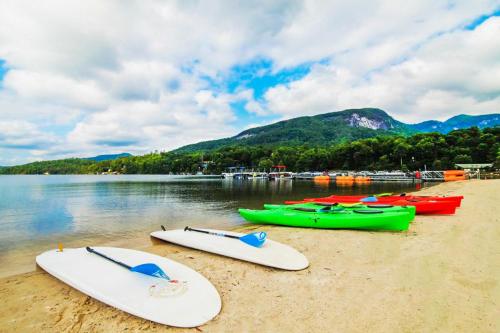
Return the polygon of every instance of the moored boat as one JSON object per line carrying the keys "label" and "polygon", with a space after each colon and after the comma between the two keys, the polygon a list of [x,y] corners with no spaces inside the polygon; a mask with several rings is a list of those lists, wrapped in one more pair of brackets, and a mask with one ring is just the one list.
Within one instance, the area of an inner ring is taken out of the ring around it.
{"label": "moored boat", "polygon": [[388,204],[394,202],[394,201],[405,200],[416,202],[417,201],[440,201],[453,202],[456,207],[460,207],[463,196],[428,196],[410,195],[402,194],[400,195],[333,195],[325,197],[315,198],[306,198],[300,201],[287,201],[286,203],[317,202],[342,202],[346,203],[367,202],[375,202],[383,204]]}

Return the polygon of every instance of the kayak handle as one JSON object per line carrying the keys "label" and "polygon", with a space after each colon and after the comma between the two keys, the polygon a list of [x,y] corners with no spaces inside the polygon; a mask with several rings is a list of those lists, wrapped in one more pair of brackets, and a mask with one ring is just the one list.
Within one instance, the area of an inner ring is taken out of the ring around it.
{"label": "kayak handle", "polygon": [[207,234],[211,235],[220,236],[237,239],[241,239],[240,238],[239,236],[230,235],[222,233],[217,233],[204,230],[197,229],[191,228],[188,226],[187,225],[184,229],[184,231],[193,231]]}

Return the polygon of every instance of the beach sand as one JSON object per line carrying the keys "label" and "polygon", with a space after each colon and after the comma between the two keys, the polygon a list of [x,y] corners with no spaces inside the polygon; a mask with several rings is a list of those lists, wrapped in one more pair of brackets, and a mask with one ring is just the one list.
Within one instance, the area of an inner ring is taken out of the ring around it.
{"label": "beach sand", "polygon": [[35,272],[0,279],[0,295],[4,306],[0,314],[0,332],[181,332],[185,331],[224,332],[500,332],[500,215],[497,208],[500,201],[500,180],[482,180],[444,183],[419,192],[423,194],[465,195],[462,206],[454,216],[417,216],[407,232],[398,233],[339,230],[320,230],[264,226],[249,226],[237,229],[244,232],[256,229],[267,231],[270,238],[291,245],[306,255],[310,262],[310,268],[297,272],[281,271],[152,240],[145,250],[170,258],[193,268],[207,277],[217,288],[222,298],[223,308],[215,319],[196,329],[181,329],[164,326],[137,318],[103,304],[73,289],[39,269]]}

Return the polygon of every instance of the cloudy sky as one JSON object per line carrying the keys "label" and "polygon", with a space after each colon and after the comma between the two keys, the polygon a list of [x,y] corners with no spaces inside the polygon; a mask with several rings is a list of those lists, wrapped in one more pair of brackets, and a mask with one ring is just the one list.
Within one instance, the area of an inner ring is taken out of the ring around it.
{"label": "cloudy sky", "polygon": [[310,115],[359,107],[380,107],[400,121],[415,122],[431,119],[444,120],[459,113],[476,114],[494,113],[500,111],[500,1],[453,1],[421,0],[398,2],[392,0],[308,1],[114,1],[110,0],[60,1],[39,1],[1,0],[0,21],[0,165],[11,165],[37,160],[125,152],[140,154],[154,150],[168,150],[193,142],[234,135],[246,128],[301,115]]}

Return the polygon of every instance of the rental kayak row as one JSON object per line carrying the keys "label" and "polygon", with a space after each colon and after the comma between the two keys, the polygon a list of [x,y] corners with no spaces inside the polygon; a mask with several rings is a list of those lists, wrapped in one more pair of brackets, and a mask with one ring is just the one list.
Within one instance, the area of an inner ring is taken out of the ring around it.
{"label": "rental kayak row", "polygon": [[297,201],[285,201],[285,204],[264,204],[264,210],[239,209],[240,215],[249,222],[261,224],[272,224],[299,227],[342,229],[395,230],[407,230],[410,222],[414,219],[415,214],[454,214],[457,207],[460,207],[463,196],[419,196],[402,194],[400,195],[385,194],[381,195],[368,195],[347,196],[335,195],[319,198],[308,198]]}
{"label": "rental kayak row", "polygon": [[286,204],[294,204],[311,202],[322,203],[354,203],[389,204],[395,206],[414,206],[416,209],[416,214],[454,214],[457,207],[461,205],[462,196],[447,197],[429,196],[357,196],[347,196],[333,195],[328,197],[316,198],[308,198],[298,201],[285,201]]}

